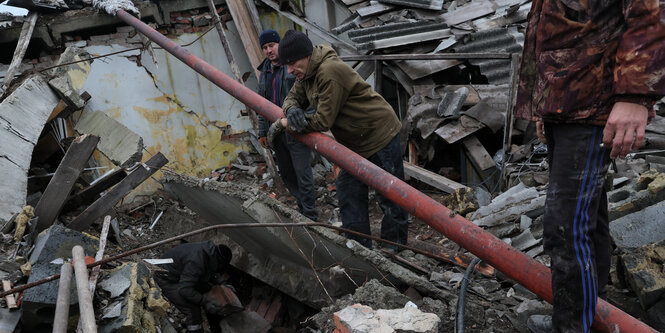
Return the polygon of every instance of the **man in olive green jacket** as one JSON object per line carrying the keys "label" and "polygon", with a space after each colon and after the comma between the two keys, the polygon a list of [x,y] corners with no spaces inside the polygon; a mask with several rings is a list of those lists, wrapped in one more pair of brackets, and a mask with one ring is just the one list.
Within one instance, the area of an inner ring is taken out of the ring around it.
{"label": "man in olive green jacket", "polygon": [[[391,106],[364,80],[349,66],[340,60],[334,50],[330,46],[320,45],[314,47],[305,33],[289,30],[283,37],[279,47],[280,60],[297,79],[289,94],[284,101],[282,106],[287,118],[278,120],[271,128],[274,134],[285,128],[293,132],[301,133],[331,131],[337,141],[400,179],[405,178],[399,140],[400,122]],[[342,171],[337,180],[337,191],[343,227],[371,235],[368,212],[368,187],[346,171]],[[384,213],[380,238],[406,245],[408,229],[408,215],[406,211],[378,193],[377,200]],[[361,237],[351,237],[367,247],[372,248],[371,240]],[[316,111],[312,114],[302,111],[309,107]]]}

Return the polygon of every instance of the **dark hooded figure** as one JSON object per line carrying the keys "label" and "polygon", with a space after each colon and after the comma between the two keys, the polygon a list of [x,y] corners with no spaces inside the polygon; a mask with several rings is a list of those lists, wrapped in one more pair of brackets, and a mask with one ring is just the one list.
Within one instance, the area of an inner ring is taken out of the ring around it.
{"label": "dark hooded figure", "polygon": [[219,325],[220,317],[214,314],[220,310],[219,304],[206,297],[206,293],[217,283],[217,279],[226,269],[232,257],[232,251],[225,245],[216,245],[211,241],[182,244],[167,251],[161,258],[172,258],[174,262],[163,266],[168,272],[156,274],[154,279],[170,302],[186,315],[187,332],[203,332],[202,324],[203,320],[201,307],[204,308],[211,327],[211,332],[221,332]]}

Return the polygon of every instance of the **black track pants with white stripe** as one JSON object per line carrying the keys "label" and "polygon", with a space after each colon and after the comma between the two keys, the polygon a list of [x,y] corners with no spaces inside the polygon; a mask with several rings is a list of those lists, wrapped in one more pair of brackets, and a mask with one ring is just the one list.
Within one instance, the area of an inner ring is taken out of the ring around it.
{"label": "black track pants with white stripe", "polygon": [[544,217],[544,249],[551,258],[552,284],[554,299],[553,323],[556,332],[589,332],[592,324],[598,297],[603,297],[609,274],[610,260],[610,242],[606,192],[604,186],[609,163],[609,150],[601,147],[603,127],[578,124],[558,124],[546,123],[545,128],[550,166],[550,175]]}

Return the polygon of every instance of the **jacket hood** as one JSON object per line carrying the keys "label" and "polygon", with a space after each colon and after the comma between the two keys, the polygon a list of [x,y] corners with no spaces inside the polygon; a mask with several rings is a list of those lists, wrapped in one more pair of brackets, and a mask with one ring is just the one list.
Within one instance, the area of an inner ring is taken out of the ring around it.
{"label": "jacket hood", "polygon": [[313,50],[304,79],[304,80],[308,79],[316,74],[320,65],[325,59],[333,57],[337,57],[337,53],[330,46],[326,45],[316,45]]}

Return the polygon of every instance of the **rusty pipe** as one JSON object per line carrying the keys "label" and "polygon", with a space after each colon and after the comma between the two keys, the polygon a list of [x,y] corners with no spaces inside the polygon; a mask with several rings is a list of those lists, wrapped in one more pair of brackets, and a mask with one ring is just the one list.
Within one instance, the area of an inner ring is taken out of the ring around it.
{"label": "rusty pipe", "polygon": [[80,320],[82,324],[82,331],[85,333],[96,333],[97,331],[91,293],[90,294],[88,273],[85,260],[85,256],[83,248],[79,245],[77,245],[72,248],[72,257],[74,265],[75,278],[76,282],[80,315]]}
{"label": "rusty pipe", "polygon": [[53,327],[53,333],[66,333],[68,321],[70,304],[70,289],[72,273],[72,263],[68,261],[65,261],[61,268],[58,292],[57,296]]}
{"label": "rusty pipe", "polygon": [[[489,233],[365,159],[322,133],[311,133],[304,135],[293,134],[297,139],[346,170],[356,177],[452,240],[547,301],[552,303],[551,277],[549,269],[532,258],[510,246],[493,235]],[[160,33],[123,10],[117,10],[116,15],[151,40],[231,95],[272,122],[285,116],[281,109],[181,47]],[[620,332],[636,332],[657,331],[603,300],[599,298],[593,328],[607,332],[615,332],[617,327]]]}

